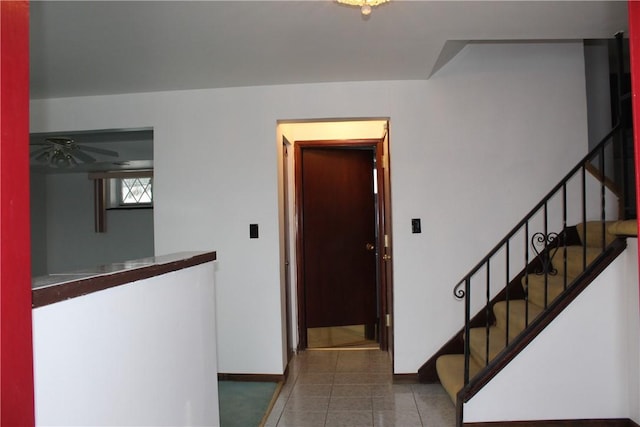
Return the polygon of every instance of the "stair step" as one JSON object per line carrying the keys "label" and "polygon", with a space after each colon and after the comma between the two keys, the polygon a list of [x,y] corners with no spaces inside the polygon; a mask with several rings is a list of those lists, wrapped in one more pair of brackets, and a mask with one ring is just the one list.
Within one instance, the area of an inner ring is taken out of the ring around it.
{"label": "stair step", "polygon": [[[568,246],[566,247],[559,247],[552,260],[553,267],[557,270],[557,275],[562,277],[565,273],[569,277],[576,277],[584,271],[583,258],[583,246]],[[602,253],[602,248],[588,247],[586,249],[586,264],[587,266],[597,258]],[[566,267],[564,260],[564,252],[566,248]]]}
{"label": "stair step", "polygon": [[[529,274],[528,278],[522,278],[522,286],[527,290],[528,302],[522,299],[496,302],[492,308],[497,322],[488,328],[484,327],[472,328],[464,339],[468,340],[470,352],[469,365],[469,379],[474,378],[489,363],[529,324],[544,311],[546,294],[547,306],[565,290],[565,282],[568,287],[578,275],[602,253],[602,223],[597,221],[586,223],[586,237],[584,224],[576,226],[579,237],[587,246],[561,246],[553,254],[552,264],[557,271],[555,276]],[[436,359],[436,371],[441,383],[454,403],[456,403],[457,395],[464,385],[464,354],[445,354]],[[616,236],[607,232],[607,224],[605,228],[606,245],[610,244]],[[507,323],[510,336],[507,338]],[[582,258],[586,255],[586,265]]]}
{"label": "stair step", "polygon": [[[509,300],[509,314],[508,318],[509,324],[509,335],[511,340],[526,328],[528,319],[528,324],[543,311],[542,307],[529,301],[528,306],[528,313],[525,311],[527,306],[524,300]],[[496,327],[506,331],[507,327],[507,301],[501,301],[494,304],[493,311],[496,318]]]}
{"label": "stair step", "polygon": [[506,331],[492,325],[489,329],[489,358],[487,361],[487,355],[486,351],[487,345],[487,330],[485,327],[473,328],[470,331],[469,345],[472,358],[475,359],[479,366],[486,366],[499,353],[506,347]]}
{"label": "stair step", "polygon": [[586,231],[584,222],[576,225],[576,230],[582,243],[589,247],[592,247],[602,249],[602,242],[603,230],[604,228],[605,242],[606,247],[614,241],[618,236],[609,232],[609,226],[617,221],[608,221],[604,222],[604,227],[602,221],[586,221]]}
{"label": "stair step", "polygon": [[[456,399],[457,393],[464,387],[464,355],[460,354],[447,354],[439,357],[436,361],[436,369],[441,383],[453,402],[456,403]],[[469,366],[470,378],[472,378],[482,369],[473,358],[470,358]]]}
{"label": "stair step", "polygon": [[[545,283],[545,275],[536,275],[530,274],[527,279],[526,277],[522,279],[523,290],[528,287],[528,296],[529,302],[533,303],[541,307],[544,307]],[[565,281],[564,275],[556,275],[554,276],[546,275],[547,285],[547,306],[564,291]],[[567,277],[566,281],[568,287],[574,279],[574,277]]]}

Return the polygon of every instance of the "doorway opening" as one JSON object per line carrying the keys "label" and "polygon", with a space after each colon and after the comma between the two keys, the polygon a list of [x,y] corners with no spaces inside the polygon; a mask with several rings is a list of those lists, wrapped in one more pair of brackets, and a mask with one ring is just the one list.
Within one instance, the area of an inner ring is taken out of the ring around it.
{"label": "doorway opening", "polygon": [[284,204],[282,204],[285,248],[281,252],[283,259],[286,329],[289,354],[297,350],[335,348],[392,350],[393,334],[390,326],[392,314],[390,188],[388,140],[388,119],[322,122],[281,122],[278,127],[282,143]]}
{"label": "doorway opening", "polygon": [[367,325],[360,324],[358,325],[336,326],[312,328],[307,328],[307,349],[312,350],[335,349],[349,349],[353,350],[362,349],[380,349],[379,336],[367,337]]}
{"label": "doorway opening", "polygon": [[[130,128],[30,133],[30,181],[31,271],[32,277],[75,271],[105,264],[154,256],[153,166],[153,146],[154,132],[152,128]],[[62,153],[62,163],[58,157]],[[93,183],[88,185],[88,177]],[[89,223],[94,227],[84,227]],[[51,218],[57,218],[54,224]]]}
{"label": "doorway opening", "polygon": [[[329,347],[343,345],[354,345],[364,340],[373,341],[379,339],[378,288],[376,269],[376,206],[377,188],[375,176],[376,141],[298,141],[295,148],[296,162],[296,186],[298,222],[297,233],[298,258],[297,262],[299,295],[304,296],[298,300],[302,322],[300,326],[306,330],[307,347]],[[335,341],[333,335],[340,335],[341,340]]]}

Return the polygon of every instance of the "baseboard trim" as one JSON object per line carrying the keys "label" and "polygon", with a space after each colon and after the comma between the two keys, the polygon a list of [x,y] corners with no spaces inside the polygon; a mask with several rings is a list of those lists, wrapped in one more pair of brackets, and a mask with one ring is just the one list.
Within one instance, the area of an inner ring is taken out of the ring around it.
{"label": "baseboard trim", "polygon": [[628,418],[626,419],[581,419],[559,420],[546,420],[524,421],[510,421],[488,422],[462,423],[464,427],[554,427],[583,426],[614,427],[640,427],[637,423]]}
{"label": "baseboard trim", "polygon": [[234,381],[257,382],[284,382],[286,375],[284,374],[280,375],[276,374],[244,374],[222,373],[218,373],[218,381]]}
{"label": "baseboard trim", "polygon": [[393,374],[393,383],[406,384],[420,383],[419,382],[419,378],[417,373],[409,373],[405,374]]}

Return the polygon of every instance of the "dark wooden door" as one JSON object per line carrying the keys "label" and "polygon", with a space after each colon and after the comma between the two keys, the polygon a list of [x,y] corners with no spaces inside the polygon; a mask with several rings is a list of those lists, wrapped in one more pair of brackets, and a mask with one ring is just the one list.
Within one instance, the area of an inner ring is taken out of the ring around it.
{"label": "dark wooden door", "polygon": [[373,325],[376,321],[376,256],[375,251],[376,237],[375,198],[373,188],[374,149],[370,148],[330,148],[304,147],[301,152],[302,197],[303,265],[304,295],[306,318],[306,328],[364,324]]}

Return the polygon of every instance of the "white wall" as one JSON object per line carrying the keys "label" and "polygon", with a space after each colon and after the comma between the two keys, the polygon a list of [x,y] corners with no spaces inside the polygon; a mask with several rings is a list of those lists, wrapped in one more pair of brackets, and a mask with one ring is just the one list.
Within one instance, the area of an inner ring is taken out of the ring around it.
{"label": "white wall", "polygon": [[36,426],[219,426],[216,357],[214,283],[214,264],[211,262],[34,309],[33,314],[35,396]]}
{"label": "white wall", "polygon": [[631,418],[637,422],[640,403],[639,382],[640,351],[638,281],[638,258],[637,239],[628,239],[628,249],[609,266],[605,271],[526,348],[464,407],[464,422],[471,422],[530,420]]}
{"label": "white wall", "polygon": [[[353,117],[389,117],[394,241],[395,373],[417,372],[418,367],[461,327],[463,306],[452,298],[452,286],[474,264],[586,153],[587,135],[583,49],[581,43],[533,44],[470,44],[428,81],[361,82],[237,88],[32,101],[31,131],[144,127],[154,127],[155,254],[187,250],[217,250],[217,287],[219,370],[224,373],[283,373],[283,346],[278,185],[278,154],[282,141],[275,141],[277,120]],[[410,218],[422,218],[423,234],[411,234]],[[248,224],[260,224],[260,239],[248,239]]]}
{"label": "white wall", "polygon": [[31,200],[32,206],[38,206],[42,209],[32,209],[32,224],[44,223],[45,227],[32,228],[33,253],[40,253],[46,250],[44,268],[42,261],[38,263],[39,270],[32,269],[34,275],[67,272],[109,263],[154,256],[154,248],[153,209],[123,210],[109,210],[106,214],[107,232],[98,234],[94,230],[94,198],[93,181],[89,180],[86,173],[61,173],[44,175],[32,174],[32,181],[34,176],[38,178],[35,182],[45,181],[45,191],[37,191],[32,185]]}

